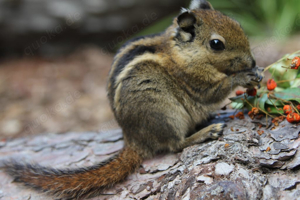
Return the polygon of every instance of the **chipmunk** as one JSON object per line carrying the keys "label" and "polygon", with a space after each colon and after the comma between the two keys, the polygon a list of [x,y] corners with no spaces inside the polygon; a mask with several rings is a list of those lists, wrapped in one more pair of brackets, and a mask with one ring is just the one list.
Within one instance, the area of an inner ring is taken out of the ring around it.
{"label": "chipmunk", "polygon": [[241,86],[248,88],[252,88],[258,85],[262,78],[250,49],[248,40],[243,30],[238,22],[213,9],[212,5],[204,0],[193,0],[189,9],[183,9],[170,26],[163,33],[134,39],[125,44],[117,53],[112,64],[107,87],[109,100],[116,119],[123,131],[125,147],[117,156],[105,162],[87,168],[60,170],[35,165],[12,162],[6,163],[6,172],[12,176],[16,182],[59,199],[77,199],[93,197],[102,194],[104,190],[123,180],[141,166],[142,160],[150,158],[161,152],[178,152],[188,146],[201,143],[208,139],[216,139],[220,137],[224,124],[220,123],[210,125],[197,131],[196,126],[208,119],[211,112],[215,111],[234,88]]}

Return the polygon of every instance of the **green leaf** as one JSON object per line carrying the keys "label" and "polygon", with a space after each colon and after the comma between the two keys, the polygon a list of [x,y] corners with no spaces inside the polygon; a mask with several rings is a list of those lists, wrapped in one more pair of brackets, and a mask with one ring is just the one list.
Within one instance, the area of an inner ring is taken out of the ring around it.
{"label": "green leaf", "polygon": [[286,89],[280,92],[276,92],[275,95],[276,97],[289,101],[296,101],[300,103],[300,88],[290,88]]}
{"label": "green leaf", "polygon": [[232,102],[231,105],[233,109],[242,109],[244,107],[244,103]]}
{"label": "green leaf", "polygon": [[240,95],[235,97],[229,98],[232,102],[231,105],[233,109],[241,109],[245,106],[244,104],[244,100],[243,102],[242,98],[245,98],[245,94]]}
{"label": "green leaf", "polygon": [[[277,110],[277,108],[273,106],[267,106],[266,109],[269,114],[284,114],[283,110]],[[280,108],[282,108],[281,106]]]}
{"label": "green leaf", "polygon": [[241,99],[244,98],[245,98],[245,94],[240,95],[235,97],[228,98],[233,102],[242,103],[245,102]]}
{"label": "green leaf", "polygon": [[274,100],[267,99],[266,103],[265,101],[266,104],[274,106],[274,105],[277,106],[282,106],[283,104],[278,100],[276,100],[272,99]]}
{"label": "green leaf", "polygon": [[299,79],[295,79],[297,80],[291,82],[291,88],[295,88],[300,87],[300,77]]}
{"label": "green leaf", "polygon": [[[245,107],[249,110],[251,110],[252,106],[256,105],[257,103],[257,97],[249,96],[245,94],[243,94],[238,96],[230,98],[228,98],[232,101],[231,106],[235,109],[243,109],[241,108]],[[248,103],[244,100],[247,99]],[[251,105],[248,104],[250,103]]]}
{"label": "green leaf", "polygon": [[260,98],[258,99],[259,103],[258,106],[259,104],[259,108],[265,111],[266,111],[265,106],[265,104],[268,99],[268,95],[266,94],[265,94]]}

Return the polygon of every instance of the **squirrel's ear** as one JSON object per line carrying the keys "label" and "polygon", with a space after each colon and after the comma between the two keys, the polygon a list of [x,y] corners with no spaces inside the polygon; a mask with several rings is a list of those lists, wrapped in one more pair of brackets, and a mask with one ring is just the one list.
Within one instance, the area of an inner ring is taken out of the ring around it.
{"label": "squirrel's ear", "polygon": [[182,13],[177,17],[177,21],[179,28],[179,33],[181,37],[184,41],[191,41],[194,39],[195,35],[195,25],[196,21],[197,21],[195,16],[192,12],[188,11]]}
{"label": "squirrel's ear", "polygon": [[189,9],[193,10],[194,9],[207,9],[214,10],[212,6],[208,1],[204,0],[192,0],[191,4],[190,5]]}
{"label": "squirrel's ear", "polygon": [[196,22],[196,18],[194,14],[189,11],[188,11],[181,13],[177,18],[177,22],[180,28],[184,30],[189,28],[194,27],[194,25]]}

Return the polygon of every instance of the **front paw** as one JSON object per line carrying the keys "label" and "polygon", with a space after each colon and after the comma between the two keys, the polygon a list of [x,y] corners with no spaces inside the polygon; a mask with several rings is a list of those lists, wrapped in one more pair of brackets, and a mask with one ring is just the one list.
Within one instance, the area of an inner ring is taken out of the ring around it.
{"label": "front paw", "polygon": [[236,81],[238,85],[242,86],[246,88],[252,88],[259,85],[264,76],[263,73],[263,69],[258,67],[256,67],[251,70],[251,71],[239,73],[235,78]]}
{"label": "front paw", "polygon": [[256,66],[255,69],[254,67],[252,71],[255,73],[255,79],[254,80],[259,83],[263,80],[264,76],[264,68],[263,68]]}
{"label": "front paw", "polygon": [[209,128],[208,137],[208,138],[213,139],[218,139],[222,134],[223,129],[225,126],[225,124],[221,123],[217,123],[219,124],[213,124],[208,127]]}

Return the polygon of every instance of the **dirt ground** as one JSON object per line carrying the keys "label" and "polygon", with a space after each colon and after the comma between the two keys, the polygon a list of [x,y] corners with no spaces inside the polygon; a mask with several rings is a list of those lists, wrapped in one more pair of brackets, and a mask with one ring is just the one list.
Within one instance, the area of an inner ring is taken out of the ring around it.
{"label": "dirt ground", "polygon": [[[117,127],[106,96],[106,79],[114,55],[108,54],[104,54],[99,48],[91,47],[85,47],[66,57],[49,59],[41,58],[30,58],[8,59],[0,62],[0,139],[5,139],[23,136],[53,132],[57,133],[91,131],[98,131],[110,129]],[[265,67],[280,58],[286,53],[291,53],[300,49],[300,36],[296,36],[283,44],[269,40],[262,42],[253,41],[253,50],[257,60],[258,65]]]}
{"label": "dirt ground", "polygon": [[56,132],[60,133],[70,131],[97,131],[101,129],[109,129],[116,126],[113,117],[106,95],[106,79],[113,57],[112,55],[104,54],[98,49],[94,48],[84,48],[67,57],[51,59],[33,58],[28,58],[13,60],[8,60],[1,63],[0,72],[0,138],[8,138],[48,132]]}

